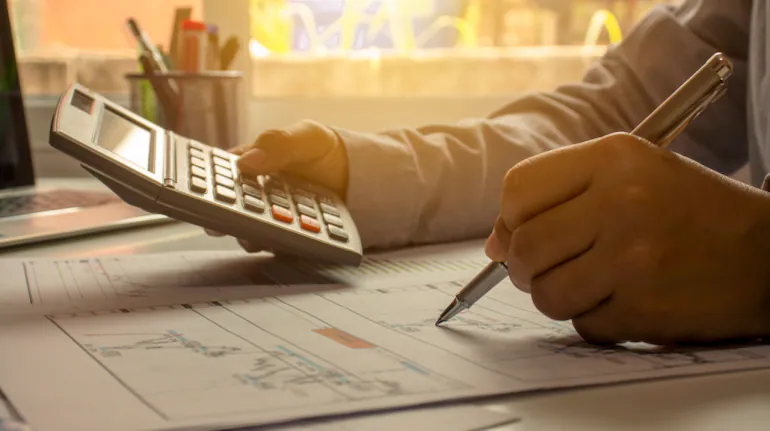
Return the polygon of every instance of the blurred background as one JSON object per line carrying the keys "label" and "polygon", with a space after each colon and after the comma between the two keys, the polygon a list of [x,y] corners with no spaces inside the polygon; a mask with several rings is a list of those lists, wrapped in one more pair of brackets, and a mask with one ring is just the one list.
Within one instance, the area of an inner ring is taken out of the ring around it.
{"label": "blurred background", "polygon": [[220,37],[236,37],[240,47],[232,69],[244,71],[241,140],[249,140],[264,128],[285,126],[304,117],[359,130],[375,130],[484,116],[522,92],[548,89],[580,79],[587,66],[611,44],[619,42],[648,10],[659,5],[682,3],[678,0],[135,0],[10,0],[10,10],[37,172],[51,176],[84,175],[81,168],[54,152],[47,144],[48,127],[57,97],[71,81],[78,81],[122,104],[128,104],[129,88],[125,75],[139,70],[136,45],[125,25],[127,17],[135,17],[153,41],[165,48],[169,47],[176,8],[191,7],[191,18],[218,25]]}

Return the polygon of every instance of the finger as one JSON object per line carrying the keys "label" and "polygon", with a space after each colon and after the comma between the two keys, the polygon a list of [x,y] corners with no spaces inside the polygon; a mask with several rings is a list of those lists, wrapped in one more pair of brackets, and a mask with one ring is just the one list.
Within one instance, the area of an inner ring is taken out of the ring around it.
{"label": "finger", "polygon": [[225,234],[215,231],[207,229],[204,229],[204,232],[208,235],[214,237],[221,237],[225,236]]}
{"label": "finger", "polygon": [[591,250],[548,271],[531,281],[531,294],[533,303],[538,310],[547,316],[555,320],[568,320],[590,313],[611,297],[617,285],[611,269],[607,269],[607,261],[598,250]]}
{"label": "finger", "polygon": [[[538,214],[582,194],[590,187],[595,168],[600,165],[601,145],[602,139],[574,145],[543,153],[525,160],[512,168],[507,174],[504,182],[501,203],[501,215],[509,231],[513,232],[521,224]],[[604,140],[615,139],[607,136]]]}
{"label": "finger", "polygon": [[518,227],[511,235],[508,243],[501,244],[507,251],[507,264],[514,284],[526,290],[533,279],[542,273],[580,255],[591,249],[596,239],[599,229],[595,203],[589,193],[584,193],[576,198],[550,209],[530,219]]}
{"label": "finger", "polygon": [[301,172],[306,169],[312,164],[320,161],[326,156],[332,153],[338,143],[336,135],[331,129],[314,122],[304,121],[282,130],[271,130],[261,134],[253,146],[244,152],[238,163],[239,169],[243,172],[256,175],[274,173],[280,171],[288,171]]}
{"label": "finger", "polygon": [[228,150],[229,152],[237,155],[241,155],[246,152],[252,148],[253,148],[255,143],[249,143],[247,144],[243,144],[232,148]]}
{"label": "finger", "polygon": [[260,252],[265,250],[265,248],[257,244],[252,243],[245,240],[239,239],[237,239],[238,244],[247,252],[250,253],[255,253]]}
{"label": "finger", "polygon": [[492,232],[488,238],[485,245],[485,254],[492,260],[496,262],[504,262],[507,258],[507,247],[502,246],[507,243],[508,245],[511,233],[507,229],[503,220],[499,216]]}
{"label": "finger", "polygon": [[625,342],[637,337],[629,337],[626,321],[621,309],[614,303],[612,297],[586,313],[572,319],[572,323],[575,329],[581,337],[589,343],[598,344],[615,344]]}

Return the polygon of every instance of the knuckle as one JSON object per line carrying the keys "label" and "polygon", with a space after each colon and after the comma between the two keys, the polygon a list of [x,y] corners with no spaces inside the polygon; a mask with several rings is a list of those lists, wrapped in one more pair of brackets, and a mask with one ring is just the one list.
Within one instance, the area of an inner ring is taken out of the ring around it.
{"label": "knuckle", "polygon": [[555,320],[562,321],[568,320],[574,316],[576,310],[574,297],[570,293],[570,286],[547,275],[533,280],[531,289],[536,308],[540,303],[547,311],[540,310],[550,318]]}
{"label": "knuckle", "polygon": [[567,308],[564,305],[560,300],[558,293],[558,289],[552,288],[543,288],[543,286],[536,283],[532,285],[531,295],[534,306],[541,312],[548,317],[555,320],[566,320],[570,318]]}
{"label": "knuckle", "polygon": [[530,256],[534,253],[536,247],[534,239],[530,229],[528,229],[526,225],[515,228],[510,237],[509,253],[511,256],[521,261],[526,261],[526,258]]}
{"label": "knuckle", "polygon": [[622,254],[620,264],[623,272],[633,277],[638,281],[643,280],[660,269],[663,262],[663,254],[660,248],[654,243],[644,240],[637,240],[632,242]]}
{"label": "knuckle", "polygon": [[638,170],[644,163],[644,157],[641,157],[641,152],[650,149],[650,144],[638,137],[622,132],[617,132],[594,141],[594,145],[598,147],[597,151],[600,155],[605,163],[612,165],[608,166],[627,175]]}
{"label": "knuckle", "polygon": [[625,132],[616,132],[607,135],[596,142],[600,143],[605,150],[612,152],[624,153],[638,149],[640,145],[644,145],[644,140]]}
{"label": "knuckle", "polygon": [[655,196],[651,190],[643,185],[634,183],[630,183],[621,187],[620,194],[620,200],[625,204],[636,209],[649,207]]}
{"label": "knuckle", "polygon": [[635,181],[627,181],[623,184],[612,186],[606,194],[606,198],[601,198],[599,205],[602,212],[608,215],[612,218],[614,226],[627,228],[636,227],[640,224],[647,225],[649,220],[656,217],[656,210],[660,205],[655,201],[661,199],[648,187]]}
{"label": "knuckle", "polygon": [[654,204],[655,195],[649,188],[632,180],[616,187],[614,193],[611,193],[612,198],[608,201],[614,213],[620,216],[638,217],[647,213]]}
{"label": "knuckle", "polygon": [[301,130],[306,129],[316,129],[324,127],[318,122],[314,120],[308,119],[304,119],[299,121],[292,127]]}

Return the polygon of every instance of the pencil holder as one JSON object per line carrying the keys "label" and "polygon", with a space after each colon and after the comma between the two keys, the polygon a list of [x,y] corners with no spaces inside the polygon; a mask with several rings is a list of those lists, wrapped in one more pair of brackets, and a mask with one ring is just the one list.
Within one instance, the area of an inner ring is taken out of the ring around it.
{"label": "pencil holder", "polygon": [[[162,127],[185,137],[216,147],[227,149],[238,145],[241,110],[243,93],[242,72],[236,71],[211,71],[192,73],[174,71],[149,75],[138,73],[125,75],[129,85],[129,108],[146,119]],[[155,90],[164,87],[174,89],[174,97],[164,96]]]}

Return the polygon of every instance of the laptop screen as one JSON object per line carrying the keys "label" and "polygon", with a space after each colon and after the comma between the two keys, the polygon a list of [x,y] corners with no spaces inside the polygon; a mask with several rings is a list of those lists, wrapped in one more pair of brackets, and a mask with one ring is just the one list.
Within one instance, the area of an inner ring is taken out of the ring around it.
{"label": "laptop screen", "polygon": [[34,178],[31,160],[28,134],[20,86],[8,5],[6,0],[0,0],[0,189],[23,186],[29,186],[34,184]]}

